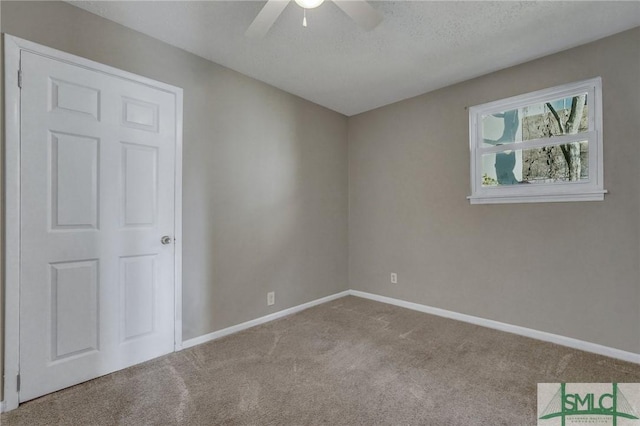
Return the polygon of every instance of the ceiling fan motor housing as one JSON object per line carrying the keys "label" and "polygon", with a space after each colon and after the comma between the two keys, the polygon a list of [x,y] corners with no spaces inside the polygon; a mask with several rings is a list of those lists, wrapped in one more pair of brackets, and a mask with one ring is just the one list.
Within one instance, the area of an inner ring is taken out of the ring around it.
{"label": "ceiling fan motor housing", "polygon": [[295,0],[296,3],[300,6],[305,9],[312,9],[317,7],[321,5],[324,1],[325,0]]}

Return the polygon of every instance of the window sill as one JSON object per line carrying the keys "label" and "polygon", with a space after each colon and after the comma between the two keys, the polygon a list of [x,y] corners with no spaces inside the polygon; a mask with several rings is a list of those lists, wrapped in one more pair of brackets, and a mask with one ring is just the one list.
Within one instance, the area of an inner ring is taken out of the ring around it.
{"label": "window sill", "polygon": [[596,191],[569,193],[554,194],[510,195],[479,195],[467,197],[471,204],[497,204],[520,203],[558,202],[591,201],[603,201],[607,190],[597,190]]}

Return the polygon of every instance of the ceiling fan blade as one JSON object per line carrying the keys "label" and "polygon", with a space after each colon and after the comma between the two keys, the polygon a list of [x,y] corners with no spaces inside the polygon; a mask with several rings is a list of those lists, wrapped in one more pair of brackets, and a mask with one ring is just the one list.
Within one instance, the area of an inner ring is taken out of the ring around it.
{"label": "ceiling fan blade", "polygon": [[382,15],[364,0],[333,0],[335,4],[357,23],[362,28],[367,31],[371,30],[377,26],[382,20]]}
{"label": "ceiling fan blade", "polygon": [[268,0],[256,17],[245,33],[246,37],[256,38],[260,38],[264,37],[288,4],[290,0]]}

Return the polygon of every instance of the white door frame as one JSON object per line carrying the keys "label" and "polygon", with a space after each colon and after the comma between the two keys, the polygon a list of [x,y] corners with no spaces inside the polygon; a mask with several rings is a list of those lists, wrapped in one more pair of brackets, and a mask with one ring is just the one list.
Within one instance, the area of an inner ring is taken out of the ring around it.
{"label": "white door frame", "polygon": [[20,371],[19,361],[20,357],[19,339],[20,319],[20,183],[20,106],[21,100],[19,84],[19,76],[21,51],[25,51],[87,69],[149,86],[174,95],[176,116],[175,189],[175,223],[175,263],[174,352],[182,349],[182,136],[183,114],[183,89],[156,81],[22,39],[4,34],[5,140],[4,179],[5,201],[4,284],[5,282],[4,317],[4,412],[17,408],[19,403],[19,393],[17,387],[17,378]]}

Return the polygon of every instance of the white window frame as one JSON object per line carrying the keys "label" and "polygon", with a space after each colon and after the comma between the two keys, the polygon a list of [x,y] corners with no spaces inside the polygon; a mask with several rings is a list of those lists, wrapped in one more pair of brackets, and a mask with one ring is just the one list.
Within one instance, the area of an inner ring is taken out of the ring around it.
{"label": "white window frame", "polygon": [[[469,113],[471,195],[467,197],[471,204],[523,203],[536,202],[595,201],[602,201],[606,192],[603,187],[602,99],[602,85],[600,76],[586,80],[537,91],[471,107]],[[558,182],[545,184],[523,185],[511,185],[488,187],[482,185],[482,155],[510,151],[514,149],[528,149],[587,140],[589,145],[589,179],[576,182]],[[488,115],[585,93],[589,102],[588,115],[589,131],[573,135],[564,135],[489,147],[483,146],[482,129],[482,117]]]}

